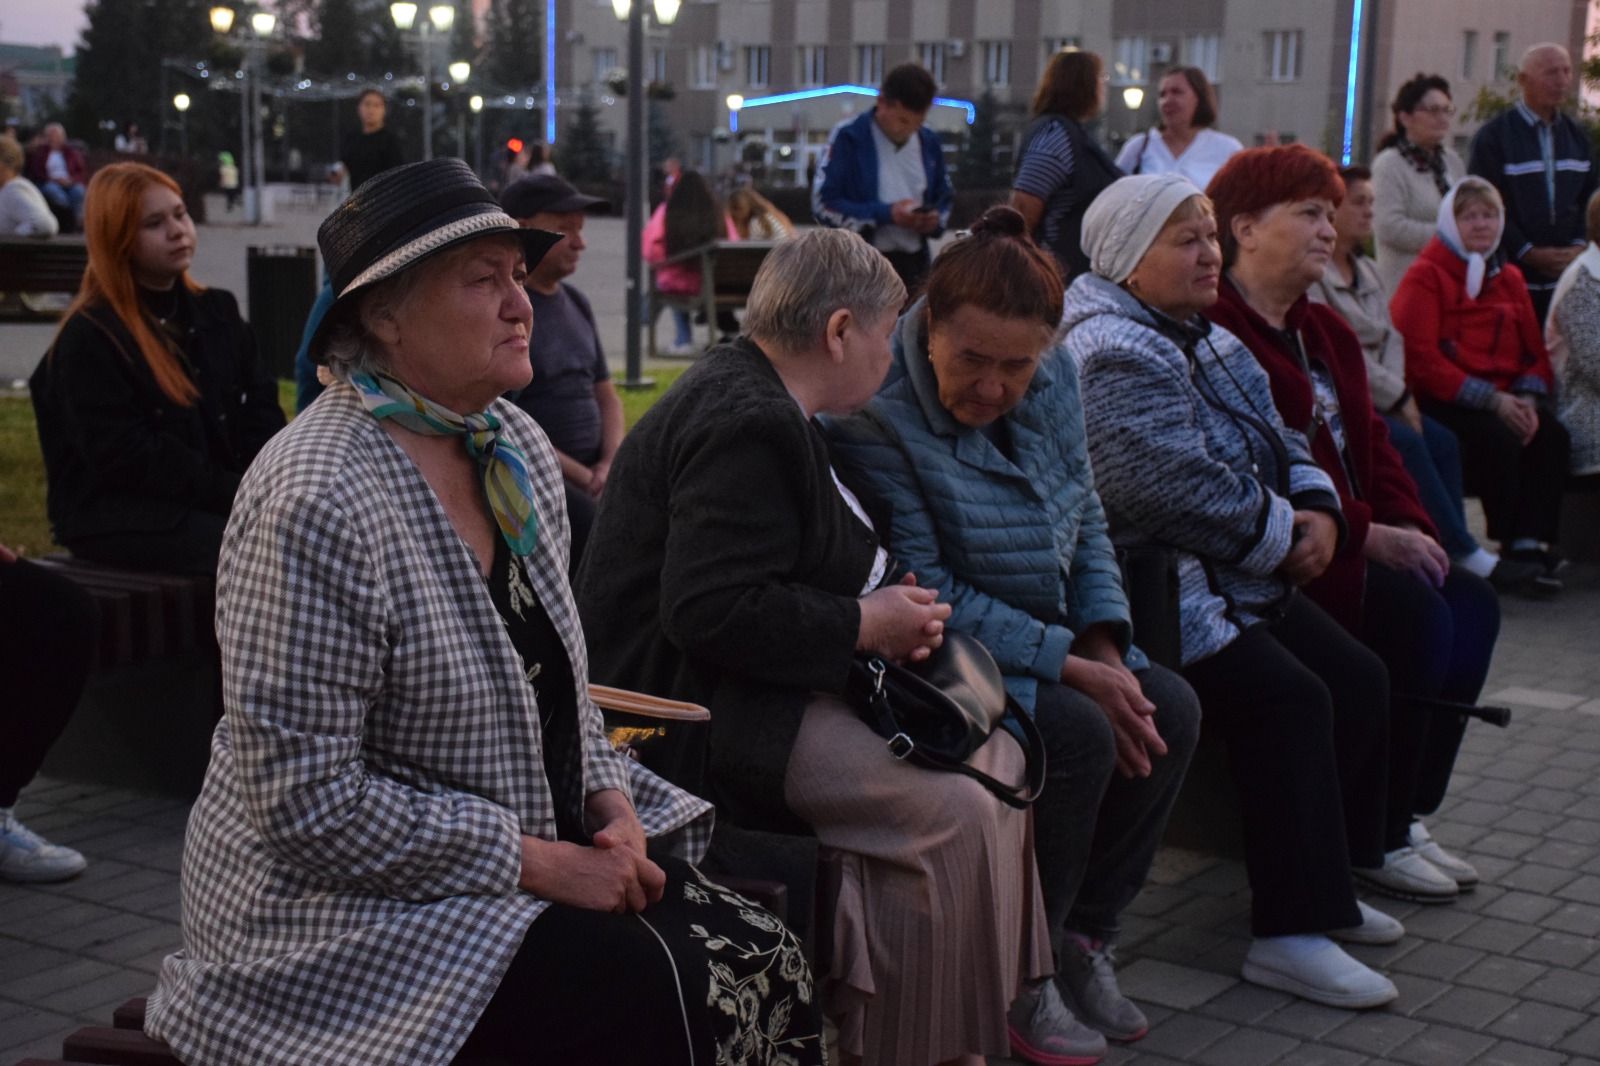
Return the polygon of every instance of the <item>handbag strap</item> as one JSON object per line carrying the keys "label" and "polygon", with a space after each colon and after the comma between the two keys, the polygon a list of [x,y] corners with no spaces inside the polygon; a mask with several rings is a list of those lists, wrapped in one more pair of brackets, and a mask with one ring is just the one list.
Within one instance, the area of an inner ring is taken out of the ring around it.
{"label": "handbag strap", "polygon": [[913,739],[903,731],[894,715],[883,686],[883,679],[887,669],[882,660],[872,657],[862,663],[872,681],[863,694],[865,714],[870,717],[869,724],[886,742],[890,754],[898,760],[908,759],[933,769],[964,774],[976,780],[1003,802],[1016,809],[1027,809],[1043,792],[1046,766],[1044,741],[1032,718],[1023,711],[1013,698],[1007,697],[1005,710],[995,729],[1003,728],[1007,721],[1015,721],[1025,759],[1025,772],[1023,785],[1009,786],[960,760],[953,760],[929,749],[918,747]]}

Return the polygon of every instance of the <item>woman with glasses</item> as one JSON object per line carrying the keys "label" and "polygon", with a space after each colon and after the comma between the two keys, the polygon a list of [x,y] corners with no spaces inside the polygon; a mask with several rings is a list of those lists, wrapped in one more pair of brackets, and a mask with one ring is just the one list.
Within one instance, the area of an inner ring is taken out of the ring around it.
{"label": "woman with glasses", "polygon": [[1446,192],[1467,173],[1461,157],[1445,144],[1455,113],[1448,82],[1442,76],[1418,74],[1400,87],[1391,106],[1395,126],[1383,139],[1371,167],[1375,214],[1374,227],[1376,263],[1384,289],[1392,294],[1411,263],[1436,232],[1439,205]]}

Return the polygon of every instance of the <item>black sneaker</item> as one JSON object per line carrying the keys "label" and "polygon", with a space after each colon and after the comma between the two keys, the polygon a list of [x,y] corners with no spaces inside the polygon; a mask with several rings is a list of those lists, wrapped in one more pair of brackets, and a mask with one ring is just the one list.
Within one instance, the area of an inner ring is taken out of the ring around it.
{"label": "black sneaker", "polygon": [[1555,595],[1564,589],[1564,584],[1557,574],[1567,566],[1565,559],[1545,549],[1529,548],[1509,551],[1503,555],[1495,573],[1508,562],[1530,570],[1532,575],[1518,584],[1509,587],[1510,591],[1537,596]]}
{"label": "black sneaker", "polygon": [[1544,574],[1544,566],[1540,563],[1535,561],[1502,556],[1496,564],[1487,579],[1497,591],[1510,593],[1519,591],[1522,587]]}

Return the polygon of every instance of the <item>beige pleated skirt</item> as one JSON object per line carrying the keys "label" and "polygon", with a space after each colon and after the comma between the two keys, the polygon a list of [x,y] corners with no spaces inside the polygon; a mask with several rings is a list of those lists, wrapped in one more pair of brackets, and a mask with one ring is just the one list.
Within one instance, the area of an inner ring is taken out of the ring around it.
{"label": "beige pleated skirt", "polygon": [[[1008,1055],[1006,1012],[1022,981],[1053,971],[1034,855],[1030,815],[1003,804],[973,779],[896,760],[850,707],[835,697],[818,695],[808,705],[786,775],[785,798],[789,808],[812,826],[822,846],[822,915],[818,933],[819,979],[823,1008],[839,1027],[841,1050],[876,1066],[925,1066],[969,1053]],[[1004,782],[1023,780],[1023,752],[1010,735],[999,730],[972,759],[973,766]]]}

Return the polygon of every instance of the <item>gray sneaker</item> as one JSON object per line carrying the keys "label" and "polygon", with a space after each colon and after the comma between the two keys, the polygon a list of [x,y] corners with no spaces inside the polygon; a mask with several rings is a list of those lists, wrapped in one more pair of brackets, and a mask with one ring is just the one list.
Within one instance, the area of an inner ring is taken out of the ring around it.
{"label": "gray sneaker", "polygon": [[1074,936],[1065,936],[1058,967],[1057,981],[1065,1001],[1078,1018],[1110,1039],[1123,1043],[1139,1040],[1148,1031],[1148,1021],[1140,1009],[1120,992],[1114,972],[1114,950],[1109,943],[1096,950],[1086,947]]}
{"label": "gray sneaker", "polygon": [[20,823],[9,808],[0,808],[0,880],[16,882],[50,882],[68,879],[83,871],[87,864],[83,856],[74,850],[47,842]]}
{"label": "gray sneaker", "polygon": [[1103,1057],[1107,1049],[1105,1038],[1076,1019],[1062,1001],[1054,980],[1047,979],[1034,986],[1023,990],[1013,1003],[1008,1014],[1008,1026],[1012,1051],[1016,1057],[1041,1066],[1091,1066]]}

